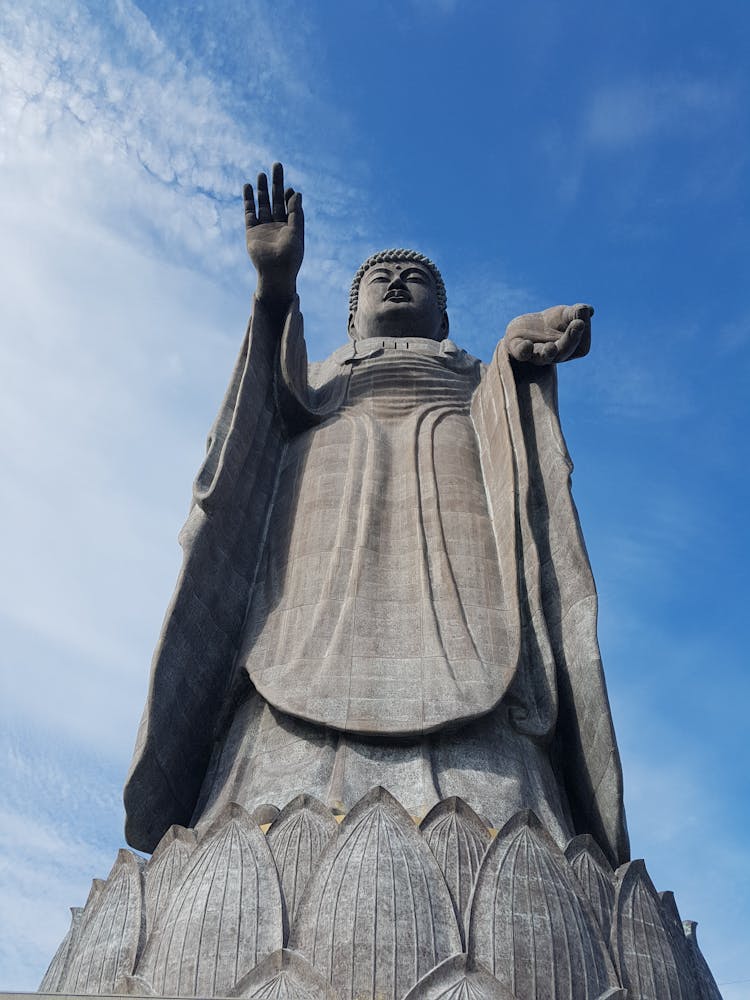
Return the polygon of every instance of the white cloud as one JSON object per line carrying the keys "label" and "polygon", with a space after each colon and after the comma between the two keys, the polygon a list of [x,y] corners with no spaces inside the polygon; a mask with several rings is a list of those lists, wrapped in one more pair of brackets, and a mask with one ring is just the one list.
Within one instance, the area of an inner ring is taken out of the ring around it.
{"label": "white cloud", "polygon": [[[167,48],[138,8],[125,0],[106,11],[112,22],[96,18],[81,5],[37,4],[35,11],[8,9],[2,19],[0,103],[4,121],[0,165],[31,188],[29,172],[37,178],[35,196],[51,217],[72,203],[75,214],[85,213],[148,254],[170,256],[228,286],[250,284],[250,269],[243,256],[241,189],[257,169],[269,168],[276,150],[305,144],[280,133],[283,116],[277,114],[276,88],[281,78],[300,108],[314,100],[289,66],[294,52],[260,27],[269,18],[262,2],[243,14],[261,34],[248,54],[247,90],[240,120],[226,86],[196,64],[189,67]],[[329,350],[345,330],[346,310],[331,309],[358,263],[364,221],[355,208],[355,189],[350,179],[357,167],[348,162],[349,177],[293,160],[287,163],[287,182],[313,196],[305,201],[309,224],[308,250],[302,279],[310,312]]]}
{"label": "white cloud", "polygon": [[715,337],[715,347],[717,354],[724,357],[734,365],[746,363],[747,359],[747,345],[750,340],[750,311],[734,319],[720,322]]}
{"label": "white cloud", "polygon": [[[745,951],[737,946],[737,939],[722,929],[742,925],[750,884],[750,860],[746,843],[732,838],[731,821],[717,795],[712,794],[710,773],[695,746],[684,746],[685,755],[675,754],[671,739],[665,739],[659,753],[652,733],[645,733],[637,746],[635,739],[622,755],[626,783],[626,803],[633,857],[645,857],[648,870],[658,890],[673,890],[682,917],[699,921],[699,945],[709,957],[715,975],[720,970],[734,970],[735,975],[746,968]],[[643,717],[643,700],[633,698],[631,717],[624,729],[635,733]],[[739,998],[749,996],[748,984],[737,984],[738,992],[722,994]]]}
{"label": "white cloud", "polygon": [[[242,247],[240,189],[250,170],[269,164],[281,139],[272,101],[279,76],[300,102],[311,98],[294,54],[275,44],[271,19],[260,17],[253,45],[247,46],[249,96],[239,117],[231,94],[199,63],[177,54],[135,6],[123,0],[98,16],[82,5],[37,2],[34,10],[6,8],[0,37],[0,168],[2,172],[0,254],[5,282],[0,360],[5,380],[0,398],[4,572],[0,580],[4,624],[2,710],[28,741],[45,732],[61,767],[18,753],[8,759],[0,833],[2,854],[15,860],[1,874],[6,953],[2,958],[3,988],[34,988],[67,925],[67,906],[83,903],[91,877],[106,875],[119,842],[119,787],[143,701],[148,661],[180,559],[176,539],[204,438],[244,329],[253,281]],[[354,183],[336,173],[308,167],[313,151],[289,163],[290,181],[304,190],[309,227],[308,251],[300,281],[314,357],[320,357],[343,340],[348,282],[359,260],[374,246],[392,243],[381,222],[355,209]],[[500,321],[530,307],[527,293],[484,274],[450,295],[456,337],[486,357],[502,333]],[[654,414],[667,407],[669,384],[618,364],[599,388],[612,408]],[[587,124],[603,149],[618,143],[600,122],[604,98],[595,100]],[[642,784],[643,814],[665,783],[676,789],[681,774],[669,772]],[[670,814],[689,815],[691,788],[671,793]],[[682,101],[684,113],[701,120],[708,108],[695,95]],[[310,138],[297,133],[282,148],[303,149]],[[659,821],[666,843],[675,832],[664,815]],[[645,135],[642,125],[628,125],[631,142]],[[487,342],[469,344],[477,329],[490,332]]]}
{"label": "white cloud", "polygon": [[93,877],[106,877],[114,861],[121,808],[111,775],[95,763],[65,753],[60,743],[47,752],[37,747],[31,755],[23,750],[22,740],[10,738],[10,726],[4,730],[4,753],[0,760],[3,800],[0,812],[0,923],[6,930],[0,941],[0,962],[4,989],[35,989],[69,924],[69,906],[84,904]]}
{"label": "white cloud", "polygon": [[735,103],[735,90],[726,84],[704,79],[688,79],[676,80],[634,80],[604,87],[594,92],[585,116],[584,137],[591,146],[613,150],[631,147],[653,138],[662,138],[702,136],[724,124]]}
{"label": "white cloud", "polygon": [[735,141],[734,155],[727,156],[727,135],[737,138],[744,135],[742,85],[728,73],[720,77],[686,73],[681,76],[633,75],[592,86],[586,99],[574,106],[572,120],[551,122],[539,138],[539,146],[550,166],[560,203],[570,207],[585,192],[587,197],[602,183],[608,184],[609,226],[625,240],[664,240],[662,217],[665,207],[676,203],[709,205],[735,198],[742,185],[742,171],[746,158]]}
{"label": "white cloud", "polygon": [[461,282],[451,282],[449,274],[444,275],[449,291],[448,309],[451,325],[451,336],[461,346],[488,362],[505,332],[505,326],[514,317],[537,308],[528,290],[510,285],[501,275],[489,274],[485,266],[471,270],[470,274],[463,274]]}
{"label": "white cloud", "polygon": [[[695,410],[695,400],[691,380],[693,373],[685,366],[656,363],[654,352],[633,351],[634,338],[627,326],[610,319],[604,329],[600,328],[596,316],[593,321],[592,356],[596,355],[594,364],[566,366],[562,390],[565,395],[584,404],[588,400],[594,400],[597,412],[618,421],[646,422],[663,421],[669,424],[689,418]],[[698,329],[671,330],[646,319],[636,317],[641,333],[657,346],[653,350],[673,354],[676,350],[694,350],[698,340]]]}
{"label": "white cloud", "polygon": [[460,8],[461,0],[412,0],[413,4],[416,9],[428,14],[436,14],[445,16],[454,14]]}
{"label": "white cloud", "polygon": [[[0,259],[4,277],[0,415],[6,432],[0,442],[3,566],[0,595],[3,619],[2,686],[5,815],[0,816],[3,858],[14,859],[1,872],[4,925],[15,929],[2,958],[3,988],[34,988],[65,930],[68,906],[82,903],[92,877],[107,873],[120,840],[119,792],[143,703],[150,655],[180,562],[176,534],[187,511],[192,477],[245,327],[254,280],[244,252],[240,190],[250,167],[268,166],[277,124],[268,111],[272,76],[281,68],[295,89],[283,55],[261,46],[267,72],[256,66],[257,93],[246,100],[252,128],[231,113],[222,83],[174,56],[134,5],[122,0],[100,19],[83,5],[36,4],[34,10],[4,10],[0,40],[2,132],[0,136]],[[316,356],[326,353],[345,337],[346,291],[365,225],[351,214],[352,188],[333,174],[323,178],[291,163],[288,179],[300,188],[325,191],[324,204],[307,206],[311,237],[301,282]],[[70,766],[48,781],[49,761],[28,758],[29,747],[45,738]],[[21,750],[12,751],[10,732],[17,729]],[[99,797],[108,796],[107,808],[92,808]]]}

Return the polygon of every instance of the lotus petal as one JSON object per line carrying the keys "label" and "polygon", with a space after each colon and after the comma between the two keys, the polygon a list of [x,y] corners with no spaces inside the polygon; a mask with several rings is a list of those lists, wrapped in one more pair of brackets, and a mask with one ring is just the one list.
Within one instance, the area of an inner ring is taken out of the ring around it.
{"label": "lotus petal", "polygon": [[144,869],[145,887],[146,919],[147,934],[155,925],[157,916],[166,903],[182,869],[193,850],[197,839],[194,831],[174,824],[166,832]]}
{"label": "lotus petal", "polygon": [[614,902],[614,872],[609,862],[591,835],[581,835],[570,841],[565,850],[565,855],[572,867],[590,903],[599,923],[605,942],[609,942]]}
{"label": "lotus petal", "polygon": [[524,811],[515,815],[502,829],[488,850],[479,871],[470,910],[468,937],[468,954],[486,967],[519,1000],[592,1000],[618,983],[597,922],[589,903],[563,854],[532,812]]}
{"label": "lotus petal", "polygon": [[621,982],[627,989],[630,1000],[693,1000],[683,995],[676,958],[671,945],[658,895],[648,875],[643,861],[637,860],[624,865],[617,870],[613,926],[611,934],[612,951]]}
{"label": "lotus petal", "polygon": [[297,905],[320,854],[333,837],[337,836],[339,827],[330,810],[312,796],[300,795],[289,803],[280,813],[267,832],[267,841],[276,862],[289,921],[293,919]]}
{"label": "lotus petal", "polygon": [[489,831],[479,817],[461,798],[453,797],[439,802],[425,817],[420,825],[420,830],[436,858],[444,876],[456,910],[462,935],[464,934],[464,916],[482,859],[492,839]]}
{"label": "lotus petal", "polygon": [[409,816],[394,798],[382,788],[375,788],[360,800],[342,822],[338,836],[326,847],[298,907],[288,946],[302,953],[336,989],[342,999],[400,1000],[416,982],[442,960],[461,950],[460,934],[451,898],[437,861]]}
{"label": "lotus petal", "polygon": [[207,828],[185,866],[149,938],[137,971],[161,996],[225,996],[244,973],[282,945],[282,904],[276,868],[265,838],[257,825],[240,806],[231,803]]}
{"label": "lotus petal", "polygon": [[684,921],[683,925],[692,960],[692,964],[699,990],[696,1000],[721,1000],[721,994],[714,978],[699,947],[696,933],[697,925],[696,921]]}
{"label": "lotus petal", "polygon": [[43,993],[51,993],[58,992],[58,988],[63,979],[69,956],[74,949],[75,942],[80,931],[81,918],[84,911],[82,907],[71,907],[71,925],[57,950],[41,983],[38,992]]}
{"label": "lotus petal", "polygon": [[677,907],[673,892],[667,891],[658,893],[663,921],[675,958],[683,996],[687,998],[697,997],[701,994],[696,980],[690,947],[686,938],[682,920]]}
{"label": "lotus petal", "polygon": [[409,992],[403,1000],[515,1000],[512,994],[506,990],[494,976],[466,954],[458,954],[444,961],[420,980]]}
{"label": "lotus petal", "polygon": [[301,955],[284,948],[271,954],[243,978],[228,995],[234,998],[257,998],[259,1000],[340,1000],[330,985]]}
{"label": "lotus petal", "polygon": [[118,981],[133,972],[141,943],[143,908],[143,891],[142,860],[130,851],[121,849],[106,882],[95,879],[80,921],[80,930],[72,946],[57,992],[72,994],[112,994]]}

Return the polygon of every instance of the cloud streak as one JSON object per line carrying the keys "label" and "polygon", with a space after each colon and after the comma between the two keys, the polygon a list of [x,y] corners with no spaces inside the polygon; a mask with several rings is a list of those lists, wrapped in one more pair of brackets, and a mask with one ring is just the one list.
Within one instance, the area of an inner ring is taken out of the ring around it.
{"label": "cloud streak", "polygon": [[[401,150],[407,131],[390,117],[388,135],[359,131],[345,100],[326,101],[320,41],[325,29],[287,3],[226,0],[201,19],[186,0],[142,9],[131,3],[36,2],[0,13],[0,171],[0,256],[4,274],[0,461],[4,569],[0,582],[4,643],[0,725],[4,726],[2,856],[17,859],[1,871],[0,915],[13,932],[0,959],[4,988],[33,989],[67,927],[68,907],[84,902],[91,877],[107,874],[121,837],[120,790],[144,697],[147,666],[180,561],[176,533],[187,509],[190,483],[247,320],[253,279],[243,244],[240,185],[281,150],[292,183],[304,191],[309,237],[300,284],[312,356],[319,359],[344,340],[349,278],[364,255],[395,240],[391,227],[420,232],[401,218],[413,204],[413,182],[403,183],[404,209],[387,185],[420,172],[384,171],[375,149]],[[695,625],[682,645],[647,629],[643,605],[668,592],[714,526],[676,488],[659,490],[682,420],[688,426],[706,400],[672,362],[652,353],[663,331],[629,327],[624,319],[591,365],[566,366],[560,389],[567,398],[566,430],[604,419],[614,436],[600,472],[592,449],[580,466],[607,480],[583,525],[606,557],[605,581],[619,603],[601,619],[625,732],[651,732],[673,725],[667,716],[693,698],[692,734],[709,714],[739,733],[743,688],[734,681],[731,711],[706,693],[699,662],[725,660],[725,645],[698,647]],[[732,922],[741,909],[731,887],[748,862],[726,819],[698,800],[713,775],[691,772],[697,752],[674,727],[669,763],[654,769],[658,753],[627,746],[626,782],[637,841],[664,846],[649,863],[699,917],[717,955],[725,945],[720,900],[731,899]],[[630,154],[656,158],[662,142],[696,144],[695,174],[705,174],[699,146],[733,118],[734,84],[665,76],[661,82],[636,72],[572,105],[572,122],[553,155],[556,181],[580,155],[569,197],[580,198],[587,166],[631,172]],[[464,253],[465,227],[454,244],[419,246],[447,263],[453,337],[487,360],[511,315],[548,304],[497,269],[497,233],[485,203],[470,240],[482,267]],[[550,272],[568,263],[544,222],[522,268],[550,260]],[[631,512],[613,525],[612,494],[626,480],[620,456],[634,454]],[[746,339],[745,311],[736,307],[737,322],[720,328],[716,339],[732,360]],[[331,165],[329,138],[352,128],[349,157]],[[704,358],[702,339],[682,328],[669,341]],[[404,37],[424,26],[423,10],[398,10]],[[480,120],[485,136],[495,128],[497,108]],[[469,116],[477,91],[461,96],[461,113]],[[372,176],[357,160],[361,149],[374,159]],[[654,449],[654,434],[666,426],[672,437]],[[715,865],[704,845],[709,836],[721,856]],[[438,173],[442,151],[436,144],[429,170]],[[706,877],[690,857],[714,865]],[[439,223],[449,230],[452,208]]]}
{"label": "cloud streak", "polygon": [[585,115],[583,132],[585,140],[591,147],[614,152],[641,145],[651,140],[704,138],[706,134],[719,130],[736,110],[736,89],[728,83],[696,78],[681,79],[631,80],[603,87],[594,93]]}

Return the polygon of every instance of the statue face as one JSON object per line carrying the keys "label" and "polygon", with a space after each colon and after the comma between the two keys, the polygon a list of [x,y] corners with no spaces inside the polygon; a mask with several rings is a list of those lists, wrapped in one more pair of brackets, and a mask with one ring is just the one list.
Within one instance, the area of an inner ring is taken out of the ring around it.
{"label": "statue face", "polygon": [[447,314],[439,308],[434,278],[427,268],[412,262],[386,262],[370,267],[362,277],[359,289],[357,310],[350,318],[350,334],[356,339],[375,337],[414,337],[441,340],[447,336],[448,328]]}

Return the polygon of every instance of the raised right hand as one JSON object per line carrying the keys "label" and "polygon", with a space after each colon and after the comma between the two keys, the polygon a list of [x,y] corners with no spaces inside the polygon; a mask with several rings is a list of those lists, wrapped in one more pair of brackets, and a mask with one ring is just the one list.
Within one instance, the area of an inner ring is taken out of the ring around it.
{"label": "raised right hand", "polygon": [[259,173],[257,184],[257,212],[252,185],[246,184],[243,191],[244,199],[247,249],[258,275],[257,296],[271,305],[286,305],[294,296],[296,289],[296,277],[302,262],[304,251],[304,219],[300,193],[288,188],[285,192],[283,168],[279,162],[272,167],[272,194],[270,198],[266,173]]}

